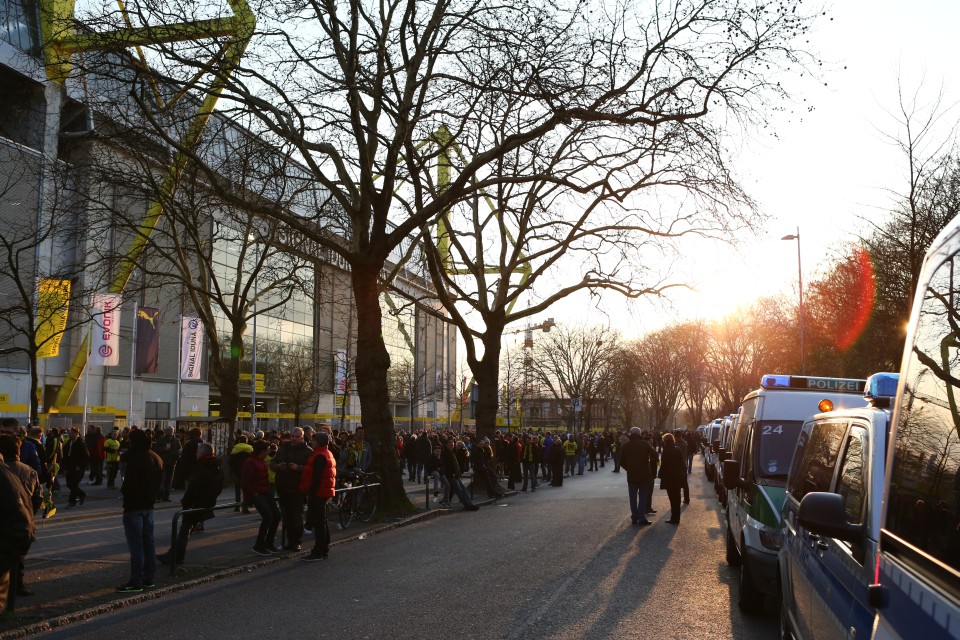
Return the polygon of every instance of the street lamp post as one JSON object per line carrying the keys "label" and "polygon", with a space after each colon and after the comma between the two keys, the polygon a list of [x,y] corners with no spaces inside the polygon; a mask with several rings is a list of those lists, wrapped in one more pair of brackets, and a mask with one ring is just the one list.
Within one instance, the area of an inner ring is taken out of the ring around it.
{"label": "street lamp post", "polygon": [[801,262],[800,241],[799,227],[797,227],[797,231],[795,235],[788,235],[781,238],[782,240],[789,241],[796,240],[797,244],[799,300],[798,313],[798,322],[800,342],[800,375],[805,374],[805,358],[804,339],[803,316],[802,272]]}
{"label": "street lamp post", "polygon": [[[255,255],[253,291],[254,298],[252,336],[251,371],[251,428],[253,432],[257,430],[258,422],[256,402],[257,384],[257,317],[258,311],[257,307],[258,289],[259,245],[255,244]],[[257,239],[252,235],[248,238],[255,243]]]}

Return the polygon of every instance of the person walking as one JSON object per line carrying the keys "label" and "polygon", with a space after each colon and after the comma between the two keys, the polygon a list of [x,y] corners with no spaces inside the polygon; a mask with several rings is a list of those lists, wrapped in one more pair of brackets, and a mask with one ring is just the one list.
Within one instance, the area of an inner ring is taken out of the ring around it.
{"label": "person walking", "polygon": [[276,487],[285,538],[285,551],[300,551],[304,531],[303,514],[307,496],[301,490],[303,470],[314,452],[305,441],[303,429],[295,428],[291,431],[290,440],[280,446],[276,455],[270,462],[270,469],[276,473]]}
{"label": "person walking", "polygon": [[663,451],[659,476],[661,480],[661,489],[666,490],[670,501],[671,509],[671,517],[667,522],[673,524],[680,524],[680,501],[683,484],[686,478],[685,461],[680,449],[676,446],[674,434],[667,433],[662,436]]}
{"label": "person walking", "polygon": [[554,440],[547,457],[549,459],[551,470],[551,486],[559,487],[563,485],[565,462],[567,458],[563,441],[559,437]]}
{"label": "person walking", "polygon": [[301,560],[310,562],[328,559],[330,540],[329,524],[326,515],[326,502],[334,497],[337,471],[335,458],[329,449],[330,437],[324,431],[314,434],[313,441],[314,447],[302,471],[299,488],[301,495],[307,496],[307,525],[314,533],[314,546],[310,554]]}
{"label": "person walking", "polygon": [[532,492],[536,492],[538,468],[541,460],[541,447],[536,437],[532,434],[526,434],[521,452],[521,462],[523,473],[523,480],[522,491],[527,491],[528,481]]}
{"label": "person walking", "polygon": [[188,435],[188,439],[181,449],[180,456],[174,474],[172,488],[176,490],[184,490],[187,482],[192,475],[196,466],[198,445],[202,442],[202,429],[195,427],[189,430]]}
{"label": "person walking", "polygon": [[683,484],[682,487],[683,501],[686,505],[690,503],[690,493],[689,484],[686,471],[687,449],[687,441],[679,431],[675,436],[676,444],[681,453],[684,464]]}
{"label": "person walking", "polygon": [[[234,485],[235,503],[242,503],[241,486],[241,476],[242,470],[246,461],[253,452],[253,446],[247,442],[247,436],[239,432],[235,436],[235,443],[229,455],[228,462],[230,473]],[[247,506],[236,506],[233,511],[243,511],[243,513],[249,513]]]}
{"label": "person walking", "polygon": [[566,434],[566,436],[562,443],[565,456],[565,472],[572,478],[576,472],[576,463],[578,447],[576,442],[572,434]]}
{"label": "person walking", "polygon": [[[20,481],[30,498],[31,515],[36,514],[42,504],[41,484],[36,470],[20,461],[21,445],[15,436],[3,433],[0,437],[0,462],[12,471]],[[26,597],[34,594],[25,585],[24,562],[26,551],[19,559],[15,584],[16,595]]]}
{"label": "person walking", "polygon": [[89,462],[89,456],[83,440],[80,436],[80,428],[75,426],[70,429],[69,440],[63,445],[63,467],[65,479],[70,492],[68,500],[68,507],[73,508],[83,504],[86,498],[86,493],[79,487]]}
{"label": "person walking", "polygon": [[[19,568],[22,558],[26,555],[35,539],[35,528],[33,514],[31,510],[31,497],[16,474],[6,464],[0,463],[0,612],[12,613],[15,608]],[[0,455],[1,459],[6,460],[5,456]]]}
{"label": "person walking", "polygon": [[[454,438],[447,438],[442,455],[444,470],[445,475],[452,491],[456,493],[464,509],[470,511],[477,511],[479,507],[474,505],[461,479],[461,470],[454,451]],[[449,497],[444,506],[450,506]]]}
{"label": "person walking", "polygon": [[163,428],[163,434],[154,444],[153,450],[159,455],[163,463],[163,475],[158,499],[163,502],[171,502],[170,495],[176,466],[179,459],[182,446],[175,434],[175,429],[172,425],[168,425]]}
{"label": "person walking", "polygon": [[253,505],[261,516],[261,521],[253,551],[259,555],[267,556],[280,551],[274,544],[276,533],[280,523],[281,513],[275,501],[271,498],[268,475],[268,468],[265,461],[269,445],[266,441],[258,440],[253,443],[253,453],[247,458],[242,470],[241,479],[244,501]]}
{"label": "person walking", "polygon": [[120,441],[119,443],[120,432],[118,428],[114,427],[109,435],[104,442],[104,450],[107,472],[107,489],[116,489],[116,478],[119,472],[120,458]]}
{"label": "person walking", "polygon": [[153,587],[156,570],[156,556],[154,532],[154,506],[162,478],[163,463],[159,456],[151,450],[150,436],[142,430],[132,429],[128,435],[130,447],[126,454],[126,469],[120,491],[123,497],[123,526],[130,556],[130,574],[127,582],[118,586],[116,591],[120,593],[132,593],[142,591],[144,587]]}
{"label": "person walking", "polygon": [[646,517],[645,508],[649,500],[650,482],[653,477],[651,470],[651,458],[656,455],[650,443],[642,437],[640,427],[633,427],[630,431],[627,443],[621,449],[619,454],[620,466],[626,470],[629,501],[631,513],[631,522],[636,525],[645,526],[652,523]]}

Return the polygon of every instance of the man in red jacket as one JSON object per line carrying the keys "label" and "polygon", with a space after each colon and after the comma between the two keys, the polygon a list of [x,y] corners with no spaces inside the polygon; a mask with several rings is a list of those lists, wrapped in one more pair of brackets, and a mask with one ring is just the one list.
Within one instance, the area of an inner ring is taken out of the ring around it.
{"label": "man in red jacket", "polygon": [[315,541],[312,552],[301,560],[311,562],[327,559],[329,550],[330,534],[326,514],[326,502],[335,495],[336,471],[336,462],[328,447],[330,441],[327,433],[319,432],[313,435],[314,449],[302,472],[300,484],[300,492],[307,496],[307,526],[314,531]]}

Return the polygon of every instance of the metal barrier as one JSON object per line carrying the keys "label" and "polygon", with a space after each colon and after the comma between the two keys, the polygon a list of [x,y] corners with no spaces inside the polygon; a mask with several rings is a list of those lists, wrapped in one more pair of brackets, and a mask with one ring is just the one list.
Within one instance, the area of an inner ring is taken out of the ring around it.
{"label": "metal barrier", "polygon": [[[214,507],[205,508],[181,509],[174,513],[171,523],[171,535],[170,576],[175,577],[178,563],[177,552],[178,528],[178,523],[183,515],[201,514],[216,511],[231,509],[238,509],[246,504],[239,502],[231,502],[233,503],[216,504]],[[365,484],[358,484],[353,486],[335,489],[335,493],[343,493],[360,489],[381,486],[380,482],[372,482]],[[285,532],[282,526],[282,518],[279,529],[281,533],[281,546],[285,546]],[[273,499],[278,501],[278,497]]]}
{"label": "metal barrier", "polygon": [[185,514],[201,514],[221,510],[240,508],[242,503],[233,502],[235,503],[218,504],[213,507],[207,508],[184,509],[176,511],[172,519],[171,532],[170,574],[171,578],[175,576],[178,562],[178,522],[181,516]]}

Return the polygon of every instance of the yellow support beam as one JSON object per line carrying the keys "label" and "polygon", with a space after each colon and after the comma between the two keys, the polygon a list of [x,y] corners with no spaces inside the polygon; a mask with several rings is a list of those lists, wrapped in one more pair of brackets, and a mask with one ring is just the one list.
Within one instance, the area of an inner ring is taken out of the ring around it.
{"label": "yellow support beam", "polygon": [[[215,74],[215,80],[180,143],[180,147],[187,151],[195,149],[232,72],[237,66],[254,32],[256,20],[246,0],[228,0],[233,13],[233,17],[166,25],[122,29],[111,32],[77,35],[74,31],[74,0],[42,0],[41,28],[47,75],[51,81],[63,84],[70,70],[70,58],[73,52],[124,48],[134,46],[229,36],[215,65],[210,65],[208,71]],[[188,162],[188,153],[180,150],[175,155],[172,163],[162,181],[159,196],[152,201],[139,228],[108,289],[112,293],[123,292],[152,234],[163,215],[165,201],[173,196]],[[67,373],[55,400],[53,407],[64,406],[73,394],[87,363],[88,335],[84,339]]]}

